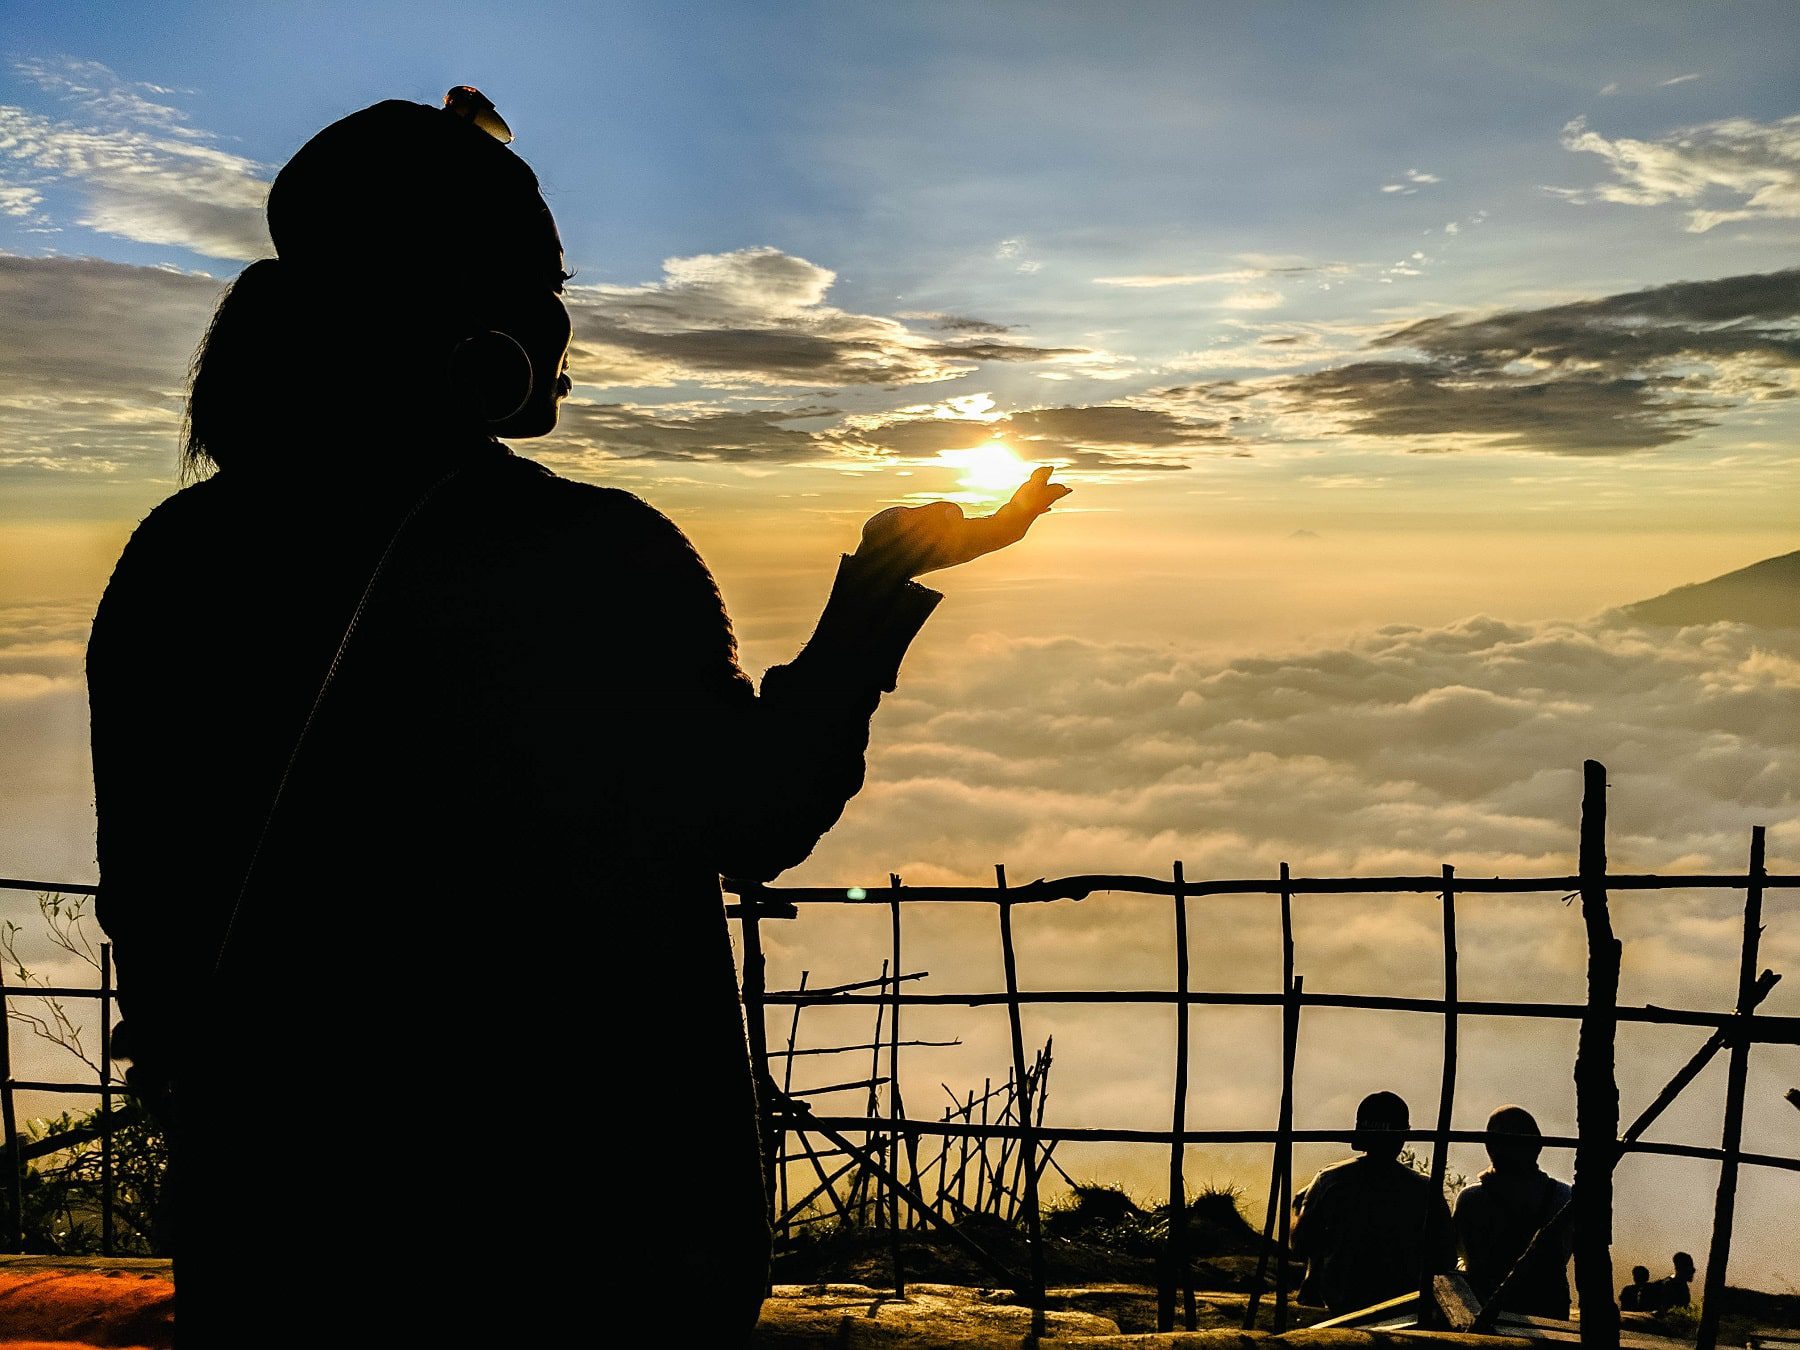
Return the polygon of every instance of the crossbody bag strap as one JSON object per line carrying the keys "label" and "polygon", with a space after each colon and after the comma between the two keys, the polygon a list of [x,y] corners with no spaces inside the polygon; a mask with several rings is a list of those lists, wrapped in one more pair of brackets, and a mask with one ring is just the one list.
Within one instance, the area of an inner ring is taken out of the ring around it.
{"label": "crossbody bag strap", "polygon": [[241,880],[216,955],[212,973],[214,980],[221,974],[237,920],[297,762],[378,583],[407,528],[438,492],[463,473],[468,466],[458,466],[427,487],[399,522],[377,560],[339,642],[288,757]]}

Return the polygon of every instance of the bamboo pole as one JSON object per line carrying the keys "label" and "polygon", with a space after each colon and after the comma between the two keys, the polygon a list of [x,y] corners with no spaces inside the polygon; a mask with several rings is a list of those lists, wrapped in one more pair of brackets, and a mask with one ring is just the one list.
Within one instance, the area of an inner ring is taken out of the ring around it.
{"label": "bamboo pole", "polygon": [[[871,1082],[866,1108],[867,1122],[864,1127],[864,1145],[872,1152],[880,1145],[881,1135],[873,1128],[879,1113],[879,1100],[874,1080],[879,1078],[880,1054],[884,1048],[883,1027],[888,1005],[887,977],[893,969],[888,960],[882,962],[880,993],[876,996],[876,1019],[872,1037]],[[871,1175],[866,1169],[858,1174],[859,1211],[867,1224],[868,1191]],[[876,1178],[874,1201],[875,1227],[880,1225],[884,1212],[884,1201],[880,1182]]]}
{"label": "bamboo pole", "polygon": [[[884,1179],[889,1185],[900,1188],[911,1204],[927,1217],[928,1223],[944,1232],[946,1236],[999,1276],[1005,1286],[1015,1288],[1019,1285],[1015,1276],[1000,1262],[960,1229],[931,1212],[919,1197],[905,1191],[904,1183],[890,1175]],[[807,1123],[840,1148],[859,1157],[866,1168],[878,1172],[882,1171],[882,1165],[873,1152],[859,1149],[827,1122],[817,1118],[807,1117]]]}
{"label": "bamboo pole", "polygon": [[[1731,1045],[1721,1146],[1725,1155],[1721,1165],[1695,1350],[1712,1350],[1716,1343],[1725,1290],[1734,1218],[1738,1165],[1736,1155],[1741,1144],[1749,1052],[1749,1040],[1734,1037]],[[1757,998],[1756,970],[1759,953],[1763,888],[1758,879],[1763,870],[1765,854],[1765,828],[1757,825],[1752,832],[1749,872],[1752,879],[1746,891],[1737,1004],[1740,1017],[1752,1016]]]}
{"label": "bamboo pole", "polygon": [[[789,1169],[788,1132],[784,1129],[777,1131],[779,1197],[779,1211],[783,1217],[780,1236],[785,1240],[791,1237],[787,1216],[792,1212],[789,1203]],[[795,1003],[786,1048],[782,1088],[783,1100],[790,1095],[799,1020],[803,1005]],[[806,988],[811,971],[802,969],[799,987],[803,993]]]}
{"label": "bamboo pole", "polygon": [[1280,1198],[1277,1223],[1275,1330],[1278,1334],[1286,1330],[1289,1266],[1289,1236],[1292,1202],[1292,1135],[1293,1089],[1299,1015],[1297,997],[1302,992],[1301,981],[1294,973],[1294,946],[1292,916],[1292,892],[1285,887],[1290,875],[1289,865],[1284,861],[1280,866],[1280,877],[1284,884],[1280,897],[1284,983],[1287,999],[1284,1005],[1283,1082],[1278,1128],[1277,1155],[1279,1160]]}
{"label": "bamboo pole", "polygon": [[1433,1276],[1438,1273],[1431,1268],[1431,1255],[1438,1250],[1434,1232],[1438,1214],[1437,1199],[1443,1197],[1456,1085],[1458,1054],[1458,961],[1456,928],[1454,867],[1445,863],[1443,870],[1442,916],[1444,952],[1444,1001],[1443,1044],[1439,1102],[1430,1175],[1433,1201],[1428,1207],[1422,1251],[1427,1255],[1419,1283],[1421,1307],[1431,1306]]}
{"label": "bamboo pole", "polygon": [[[1151,1145],[1165,1151],[1172,1140],[1168,1130],[1101,1127],[1045,1126],[1036,1131],[1040,1145],[1055,1141],[1086,1144],[1109,1143]],[[901,1128],[924,1135],[967,1135],[975,1140],[1018,1136],[1017,1125],[968,1125],[911,1116],[901,1122]],[[1638,1140],[1614,1145],[1620,1154],[1638,1154],[1719,1161],[1726,1155],[1717,1147]],[[1184,1134],[1189,1144],[1274,1144],[1283,1136],[1278,1129],[1189,1129]],[[1341,1143],[1350,1140],[1355,1132],[1346,1128],[1288,1130],[1287,1135],[1294,1143]],[[1738,1153],[1740,1164],[1800,1173],[1800,1158],[1745,1152]],[[1454,1143],[1484,1144],[1494,1139],[1516,1141],[1516,1136],[1453,1128],[1448,1137]],[[861,1130],[867,1123],[865,1116],[818,1116],[810,1118],[838,1129]],[[1581,1143],[1576,1136],[1545,1135],[1538,1141],[1543,1148],[1575,1150]],[[659,1124],[666,1118],[646,1111],[636,1118]],[[1430,1131],[1416,1131],[1417,1138],[1429,1138]]]}
{"label": "bamboo pole", "polygon": [[1617,1350],[1620,1321],[1616,1303],[1610,1247],[1613,1213],[1612,1172],[1618,1153],[1619,1097],[1615,1074],[1616,1011],[1621,951],[1610,922],[1606,880],[1606,769],[1599,761],[1585,760],[1579,855],[1582,911],[1587,937],[1588,1012],[1581,1023],[1574,1075],[1577,1099],[1578,1139],[1574,1173],[1576,1278],[1583,1350]]}
{"label": "bamboo pole", "polygon": [[[936,1204],[940,1210],[946,1193],[947,1165],[951,1140],[947,1136],[942,1139],[937,1161]],[[951,1117],[951,1109],[946,1107],[943,1118],[947,1122]]]}
{"label": "bamboo pole", "polygon": [[[1294,950],[1292,936],[1291,896],[1283,891],[1281,898],[1282,961],[1283,992],[1279,999],[1282,1010],[1283,1079],[1276,1131],[1269,1136],[1276,1145],[1271,1154],[1271,1175],[1263,1231],[1263,1240],[1244,1315],[1243,1329],[1254,1330],[1272,1249],[1278,1251],[1284,1285],[1289,1220],[1287,1198],[1292,1185],[1284,1179],[1284,1141],[1291,1145],[1292,1072],[1300,993],[1293,972]],[[1288,864],[1282,863],[1281,875],[1287,878]]]}
{"label": "bamboo pole", "polygon": [[[1158,1331],[1173,1331],[1177,1284],[1186,1282],[1186,1196],[1184,1171],[1185,1143],[1182,1137],[1185,1128],[1189,1067],[1189,1006],[1186,999],[1189,982],[1189,958],[1186,897],[1178,890],[1174,900],[1177,1001],[1176,1046],[1169,1172],[1169,1231],[1158,1292]],[[1183,878],[1181,861],[1173,864],[1173,874],[1178,887]],[[1192,1311],[1186,1320],[1188,1330],[1195,1329]]]}
{"label": "bamboo pole", "polygon": [[981,1123],[983,1130],[978,1147],[978,1157],[976,1177],[976,1192],[974,1210],[979,1213],[984,1210],[984,1184],[988,1169],[986,1130],[989,1124],[989,1100],[993,1091],[990,1077],[984,1079],[983,1095],[980,1102],[981,1108]]}
{"label": "bamboo pole", "polygon": [[[1574,1202],[1572,1197],[1539,1229],[1484,1305],[1474,1330],[1484,1331],[1492,1328],[1499,1313],[1504,1310],[1519,1278],[1531,1268],[1539,1251],[1559,1242],[1565,1226],[1572,1218]],[[1710,1037],[1621,1135],[1618,1150],[1621,1157],[1632,1150],[1631,1146],[1698,1075],[1728,1040],[1727,1032],[1721,1029]],[[1765,970],[1753,988],[1753,1005],[1760,1005],[1781,978],[1776,972]],[[1785,1164],[1800,1171],[1800,1163],[1788,1159]],[[1749,1161],[1750,1155],[1740,1155],[1740,1160]]]}
{"label": "bamboo pole", "polygon": [[113,1255],[114,1176],[111,1047],[111,1028],[113,1004],[113,970],[111,941],[100,943],[101,969],[101,986],[99,1044],[99,1077],[101,1100],[100,1126],[101,1200],[101,1251],[104,1256]]}
{"label": "bamboo pole", "polygon": [[25,1165],[16,1116],[15,1088],[10,1051],[10,1008],[4,980],[4,969],[0,966],[0,1124],[4,1128],[7,1159],[7,1180],[10,1208],[8,1229],[9,1251],[24,1252],[23,1173]]}
{"label": "bamboo pole", "polygon": [[828,1191],[832,1190],[834,1182],[858,1164],[851,1158],[827,1176],[821,1172],[819,1182],[789,1209],[783,1211],[780,1221],[782,1226],[787,1226],[800,1216],[810,1203]]}
{"label": "bamboo pole", "polygon": [[[970,1135],[964,1134],[960,1138],[959,1163],[955,1182],[957,1207],[966,1211],[966,1178],[970,1156]],[[964,1123],[973,1124],[974,1092],[970,1088],[967,1103],[963,1114]],[[979,1206],[979,1172],[977,1178],[977,1209]]]}
{"label": "bamboo pole", "polygon": [[[1175,1004],[1179,997],[1171,990],[1064,990],[1021,992],[1020,1004]],[[1579,1021],[1587,1016],[1587,1004],[1465,1000],[1459,1003],[1459,1015],[1531,1018]],[[1705,1027],[1742,1027],[1736,1012],[1714,1012],[1646,1005],[1615,1008],[1618,1022]],[[1305,995],[1307,1006],[1412,1012],[1442,1017],[1445,1008],[1442,999],[1315,993]],[[1746,1033],[1754,1043],[1800,1044],[1800,1016],[1763,1016],[1755,1019]],[[1280,1007],[1286,1000],[1280,993],[1190,991],[1186,1002],[1199,1005]],[[998,1006],[1008,1001],[1004,993],[970,993],[903,994],[901,1001],[908,1006]],[[765,1001],[773,1005],[800,1001],[828,1005],[889,1004],[892,996],[858,995],[828,999],[785,993],[768,995]]]}
{"label": "bamboo pole", "polygon": [[1009,1000],[1008,1004],[1013,1070],[1019,1093],[1018,1117],[1020,1149],[1033,1163],[1024,1171],[1027,1238],[1030,1257],[1030,1277],[1029,1302],[1034,1311],[1034,1333],[1041,1333],[1045,1300],[1045,1259],[1043,1250],[1036,1167],[1036,1127],[1032,1117],[1029,1085],[1025,1076],[1023,1030],[1018,995],[1018,978],[1012,919],[1012,907],[1006,896],[1007,887],[1004,866],[996,864],[996,876],[1002,952]]}
{"label": "bamboo pole", "polygon": [[[840,1223],[847,1227],[851,1225],[851,1215],[846,1203],[838,1194],[834,1185],[835,1180],[843,1175],[845,1167],[828,1177],[819,1156],[804,1131],[794,1127],[793,1132],[800,1142],[819,1180],[819,1189],[830,1198]],[[858,1165],[860,1160],[852,1153],[850,1162],[846,1164],[846,1168]]]}
{"label": "bamboo pole", "polygon": [[769,1075],[766,1017],[766,969],[760,937],[758,902],[745,896],[741,902],[740,927],[743,949],[742,997],[746,1013],[746,1025],[753,1083],[758,1109],[766,1213],[773,1219],[775,1195],[776,1142],[780,1135],[775,1120],[772,1079]]}
{"label": "bamboo pole", "polygon": [[[895,999],[889,1015],[889,1071],[888,1100],[890,1121],[898,1121],[902,1116],[899,1080],[898,1043],[901,1018],[900,981],[896,978],[891,986]],[[893,1282],[896,1297],[905,1297],[905,1282],[901,1230],[900,1196],[897,1188],[890,1187],[888,1194],[890,1209],[889,1217]],[[897,977],[902,971],[900,876],[890,873],[890,887],[893,897],[890,907],[891,949],[891,969]],[[898,1177],[901,1145],[900,1133],[896,1125],[889,1137],[888,1164],[890,1172]],[[917,1165],[913,1169],[913,1186],[917,1187]]]}
{"label": "bamboo pole", "polygon": [[[1128,874],[1080,874],[1053,880],[1043,879],[1011,889],[1014,904],[1084,899],[1099,892],[1174,895],[1170,881]],[[781,887],[726,877],[722,887],[727,893],[755,898],[770,919],[794,917],[784,911],[798,904],[884,904],[883,887]],[[1360,878],[1293,878],[1290,887],[1293,894],[1436,893],[1442,884],[1437,875]],[[1746,888],[1749,877],[1731,874],[1617,874],[1606,878],[1610,890]],[[1465,893],[1571,892],[1580,886],[1579,875],[1508,878],[1464,878],[1460,884]],[[1186,883],[1186,892],[1191,898],[1251,894],[1278,895],[1282,884],[1263,878],[1230,878]],[[990,889],[972,886],[908,886],[908,902],[993,903]],[[0,878],[0,890],[43,891],[95,895],[99,888],[91,884]],[[1800,874],[1770,874],[1763,879],[1766,889],[1800,888]],[[33,990],[58,997],[96,996],[92,987]],[[388,876],[352,871],[340,878],[348,885],[362,880],[387,882]]]}
{"label": "bamboo pole", "polygon": [[[1441,875],[1401,875],[1381,877],[1294,877],[1285,882],[1263,878],[1233,878],[1186,882],[1184,892],[1192,899],[1231,895],[1279,895],[1284,889],[1295,895],[1420,893],[1435,894],[1441,889]],[[1079,874],[1053,880],[1042,879],[1010,889],[1013,904],[1082,900],[1101,892],[1172,896],[1175,889],[1171,881],[1130,874]],[[765,897],[763,904],[886,904],[882,887],[769,887],[756,883],[727,883],[727,888],[740,895]],[[1742,891],[1750,879],[1744,874],[1616,874],[1606,877],[1607,888],[1616,891],[1725,888]],[[1529,877],[1462,878],[1458,886],[1465,893],[1542,893],[1562,895],[1579,890],[1583,877],[1579,874]],[[912,903],[993,903],[991,890],[979,886],[908,886],[906,899]],[[1764,878],[1766,888],[1800,888],[1800,874],[1771,874]]]}
{"label": "bamboo pole", "polygon": [[[771,1053],[772,1057],[795,1058],[866,1052],[875,1047],[868,1043],[856,1043],[851,1045],[823,1047],[807,1047]],[[923,1039],[902,1039],[899,1043],[902,1048],[923,1047],[951,1047],[961,1045],[962,1041],[958,1038],[946,1041]],[[790,1001],[797,1007],[818,1005],[798,999]]]}
{"label": "bamboo pole", "polygon": [[1293,1205],[1292,1160],[1293,1132],[1292,1128],[1293,1102],[1292,1083],[1300,1016],[1297,996],[1303,991],[1304,977],[1295,975],[1292,986],[1296,999],[1284,1013],[1284,1091],[1277,1145],[1280,1156],[1280,1194],[1278,1216],[1276,1259],[1277,1264],[1275,1329],[1278,1333],[1286,1330],[1290,1266],[1290,1233]]}

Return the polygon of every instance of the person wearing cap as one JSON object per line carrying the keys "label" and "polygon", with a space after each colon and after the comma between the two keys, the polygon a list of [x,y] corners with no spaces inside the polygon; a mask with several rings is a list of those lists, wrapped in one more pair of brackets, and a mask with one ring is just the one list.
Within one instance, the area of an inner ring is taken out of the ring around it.
{"label": "person wearing cap", "polygon": [[306,142],[274,179],[266,208],[276,256],[251,263],[224,294],[194,364],[184,457],[192,482],[156,508],[131,536],[102,599],[88,654],[102,921],[115,944],[133,1085],[157,1109],[173,1143],[176,1268],[183,1347],[547,1343],[598,1285],[620,1292],[601,1320],[633,1344],[670,1328],[722,1345],[747,1338],[765,1289],[769,1239],[755,1102],[718,875],[767,880],[804,857],[861,786],[871,716],[939,596],[912,579],[1016,542],[1065,490],[1040,469],[996,515],[972,521],[948,503],[879,512],[842,560],[812,639],[757,687],[743,671],[716,583],[679,528],[631,492],[568,481],[505,445],[552,431],[571,388],[562,242],[534,177],[490,100],[460,86],[442,109],[392,100],[344,117]]}
{"label": "person wearing cap", "polygon": [[[1544,1173],[1537,1162],[1541,1149],[1541,1130],[1531,1112],[1514,1104],[1496,1108],[1488,1117],[1486,1150],[1492,1164],[1458,1194],[1453,1218],[1463,1266],[1471,1287],[1482,1300],[1488,1300],[1530,1247],[1534,1235],[1562,1213],[1572,1193],[1571,1186]],[[1506,1299],[1506,1311],[1555,1318],[1567,1318],[1571,1307],[1567,1271],[1573,1243],[1573,1226],[1566,1223],[1534,1251],[1529,1264],[1514,1277]]]}
{"label": "person wearing cap", "polygon": [[1305,1301],[1324,1304],[1334,1315],[1352,1312],[1399,1296],[1417,1294],[1426,1276],[1450,1270],[1455,1264],[1448,1209],[1428,1178],[1399,1160],[1410,1124],[1407,1103],[1393,1092],[1381,1091],[1366,1096],[1359,1105],[1350,1146],[1360,1155],[1322,1169],[1296,1197],[1297,1216],[1291,1235],[1293,1251],[1308,1263],[1299,1296]]}

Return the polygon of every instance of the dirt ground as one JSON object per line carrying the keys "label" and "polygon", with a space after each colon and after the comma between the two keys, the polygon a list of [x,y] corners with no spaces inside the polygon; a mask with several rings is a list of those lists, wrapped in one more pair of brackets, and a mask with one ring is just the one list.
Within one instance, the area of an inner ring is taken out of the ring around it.
{"label": "dirt ground", "polygon": [[[1292,1347],[1296,1350],[1399,1346],[1520,1347],[1520,1340],[1435,1333],[1292,1330],[1284,1334],[1240,1331],[1247,1295],[1237,1290],[1214,1290],[1196,1295],[1197,1332],[1155,1334],[1155,1289],[1149,1284],[1081,1282],[1048,1289],[1048,1310],[1035,1342],[1032,1312],[1012,1292],[959,1283],[909,1282],[905,1298],[895,1298],[891,1287],[839,1282],[777,1285],[765,1308],[755,1341],[758,1350],[915,1350],[949,1346],[1004,1350],[1035,1344],[1046,1350],[1084,1346],[1161,1350],[1176,1347]],[[175,1321],[174,1292],[168,1261],[72,1257],[0,1256],[0,1350],[173,1350]],[[1747,1328],[1800,1326],[1800,1298],[1731,1290],[1734,1303],[1719,1344],[1742,1345]]]}

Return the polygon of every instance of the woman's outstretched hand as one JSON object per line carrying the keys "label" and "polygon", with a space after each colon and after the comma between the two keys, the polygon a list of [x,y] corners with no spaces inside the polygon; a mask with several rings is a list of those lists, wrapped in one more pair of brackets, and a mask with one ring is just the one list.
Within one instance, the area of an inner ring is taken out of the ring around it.
{"label": "woman's outstretched hand", "polygon": [[958,504],[946,500],[913,507],[891,507],[867,520],[855,557],[875,570],[908,578],[961,564],[1021,540],[1033,522],[1072,490],[1064,484],[1049,482],[1052,466],[1037,467],[1006,504],[990,516],[968,519]]}

